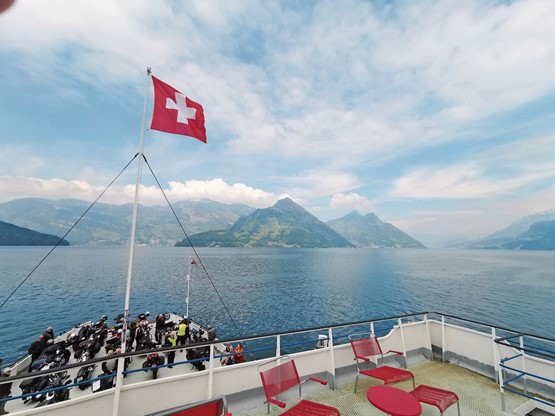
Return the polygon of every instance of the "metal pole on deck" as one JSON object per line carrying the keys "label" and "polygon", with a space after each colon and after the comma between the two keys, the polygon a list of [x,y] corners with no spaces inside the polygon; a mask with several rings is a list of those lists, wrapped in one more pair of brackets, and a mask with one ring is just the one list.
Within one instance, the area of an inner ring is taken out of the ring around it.
{"label": "metal pole on deck", "polygon": [[[126,290],[124,312],[124,320],[121,341],[121,354],[125,353],[126,349],[127,329],[129,313],[130,295],[131,282],[136,234],[136,225],[139,201],[143,159],[144,145],[144,136],[148,89],[148,85],[151,75],[151,68],[147,68],[147,78],[145,84],[144,105],[139,146],[139,155],[136,179],[134,204],[133,209],[131,229],[131,234],[129,244],[129,253]],[[113,416],[118,416],[119,402],[121,386],[123,381],[123,375],[125,358],[121,356],[118,360],[116,382],[113,406]]]}
{"label": "metal pole on deck", "polygon": [[189,317],[189,304],[190,284],[190,280],[191,268],[192,258],[193,257],[189,256],[189,260],[188,271],[186,281],[187,279],[187,286],[186,305],[186,316]]}

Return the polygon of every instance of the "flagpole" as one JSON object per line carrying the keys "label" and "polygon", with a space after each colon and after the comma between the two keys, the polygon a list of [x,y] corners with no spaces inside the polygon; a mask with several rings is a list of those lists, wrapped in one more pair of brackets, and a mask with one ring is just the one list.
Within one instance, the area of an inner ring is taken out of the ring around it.
{"label": "flagpole", "polygon": [[190,284],[190,280],[191,266],[192,258],[193,257],[189,256],[189,261],[187,279],[187,287],[186,306],[186,316],[188,319],[189,315],[189,302]]}
{"label": "flagpole", "polygon": [[[139,143],[138,162],[135,189],[135,196],[132,215],[131,233],[129,243],[129,252],[126,289],[124,312],[124,319],[121,337],[121,353],[126,353],[127,328],[129,315],[130,293],[134,254],[136,233],[136,226],[139,200],[144,148],[144,137],[147,101],[148,89],[149,82],[151,75],[151,68],[148,67],[145,85],[144,104],[140,138]],[[124,363],[125,358],[121,356],[118,360],[116,382],[113,406],[113,416],[118,416],[120,392],[123,380]]]}

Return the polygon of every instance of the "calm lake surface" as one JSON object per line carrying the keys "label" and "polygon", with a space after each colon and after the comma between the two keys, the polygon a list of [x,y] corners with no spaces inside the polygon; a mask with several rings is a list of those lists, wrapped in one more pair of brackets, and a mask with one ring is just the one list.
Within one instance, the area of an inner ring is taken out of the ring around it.
{"label": "calm lake surface", "polygon": [[[341,249],[213,249],[197,249],[201,262],[191,268],[189,316],[201,323],[214,325],[220,338],[236,337],[426,311],[445,313],[547,337],[555,337],[555,257],[553,252],[541,251]],[[106,314],[111,322],[124,309],[128,249],[124,247],[63,247],[54,251],[0,311],[0,357],[8,364],[26,353],[29,344],[50,325],[59,333],[81,322],[95,320]],[[137,247],[133,273],[130,312],[134,316],[148,310],[152,315],[162,312],[185,313],[186,279],[192,249]],[[51,248],[30,248],[0,247],[0,303],[4,300],[36,266]],[[237,333],[229,314],[241,333]],[[208,280],[203,265],[211,276]]]}

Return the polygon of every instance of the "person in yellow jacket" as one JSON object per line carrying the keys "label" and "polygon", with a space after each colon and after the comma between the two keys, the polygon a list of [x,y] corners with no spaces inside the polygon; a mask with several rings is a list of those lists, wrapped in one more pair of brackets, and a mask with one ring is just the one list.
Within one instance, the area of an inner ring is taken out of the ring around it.
{"label": "person in yellow jacket", "polygon": [[187,324],[185,320],[182,320],[179,325],[178,327],[177,338],[177,344],[182,345],[186,344],[185,343],[187,331]]}
{"label": "person in yellow jacket", "polygon": [[[173,346],[174,348],[177,344],[177,335],[175,331],[173,331],[166,335],[166,336],[164,344],[164,347],[168,347]],[[173,351],[169,351],[167,355],[168,361],[167,359],[168,364],[172,364],[174,363],[175,355],[175,350]],[[168,368],[172,368],[174,366],[168,365]]]}

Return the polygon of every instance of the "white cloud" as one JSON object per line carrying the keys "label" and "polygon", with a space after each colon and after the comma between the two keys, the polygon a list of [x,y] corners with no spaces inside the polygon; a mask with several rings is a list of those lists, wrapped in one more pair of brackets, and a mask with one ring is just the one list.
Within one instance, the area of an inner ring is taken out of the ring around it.
{"label": "white cloud", "polygon": [[[279,152],[285,155],[321,159],[333,157],[338,167],[360,159],[380,156],[380,151],[399,152],[428,140],[446,140],[449,132],[464,122],[476,120],[501,109],[510,108],[538,97],[555,86],[555,74],[550,70],[555,62],[555,51],[547,46],[545,39],[555,38],[555,7],[551,1],[524,1],[492,7],[479,2],[421,2],[392,6],[390,11],[362,2],[320,2],[314,6],[312,20],[301,19],[303,10],[293,10],[284,5],[262,5],[255,2],[230,5],[219,1],[197,2],[183,7],[137,1],[110,2],[101,1],[85,5],[53,0],[47,6],[40,2],[21,3],[3,28],[5,34],[11,33],[12,42],[2,47],[17,51],[21,70],[33,70],[41,79],[60,70],[91,83],[119,84],[123,82],[140,85],[141,69],[152,63],[170,83],[184,86],[193,96],[202,97],[211,114],[209,122],[226,126],[232,133],[231,151],[245,153]],[[241,61],[234,48],[241,49],[234,38],[245,33],[236,25],[250,19],[249,29],[261,36],[264,48],[258,51],[261,62],[257,65]],[[207,24],[212,30],[201,30]]]}
{"label": "white cloud", "polygon": [[409,173],[395,180],[394,186],[389,195],[393,197],[428,199],[463,199],[493,197],[503,194],[511,193],[539,179],[543,179],[549,176],[553,176],[552,172],[540,174],[534,173],[523,175],[515,175],[509,178],[488,178],[484,170],[475,163],[464,165],[453,165],[441,168],[422,168]]}
{"label": "white cloud", "polygon": [[[228,184],[219,178],[207,181],[193,180],[182,182],[170,182],[168,188],[163,190],[171,203],[186,199],[196,199],[205,198],[228,204],[236,203],[243,204],[257,208],[265,208],[274,204],[277,200],[287,196],[286,194],[278,195],[248,186],[240,183]],[[47,180],[37,178],[25,177],[0,176],[0,195],[2,195],[3,202],[15,199],[32,197],[50,199],[63,199],[67,198],[80,199],[93,202],[104,190],[106,186],[95,186],[83,181],[68,181],[56,178]],[[115,185],[109,188],[99,201],[103,203],[121,204],[134,202],[135,184]],[[158,187],[141,185],[140,196],[140,203],[146,205],[158,205],[166,203],[163,195]]]}
{"label": "white cloud", "polygon": [[258,208],[265,208],[271,206],[279,199],[283,198],[286,195],[278,195],[258,189],[253,188],[247,185],[239,183],[232,184],[228,184],[219,178],[207,181],[191,180],[184,182],[170,182],[168,191],[167,192],[171,200],[178,200],[192,198],[205,198],[215,200],[224,203],[238,203],[247,205]]}
{"label": "white cloud", "polygon": [[[173,139],[148,142],[149,159],[162,168],[162,178],[172,199],[205,197],[226,202],[239,202],[258,207],[271,206],[280,195],[291,195],[308,208],[332,195],[332,206],[349,210],[391,197],[424,201],[437,199],[467,201],[510,195],[524,202],[545,190],[554,170],[551,154],[555,154],[554,136],[528,137],[493,147],[509,131],[506,142],[514,139],[514,132],[536,117],[520,110],[549,96],[555,89],[555,50],[548,40],[555,38],[555,3],[549,0],[524,0],[511,2],[433,1],[379,3],[353,0],[290,3],[201,1],[184,4],[135,0],[80,2],[27,0],[18,2],[2,17],[0,51],[5,67],[3,88],[37,87],[36,100],[43,108],[28,105],[32,117],[52,118],[41,110],[56,100],[60,108],[80,106],[101,118],[101,101],[109,101],[127,111],[130,99],[141,100],[146,66],[153,66],[154,74],[204,105],[210,146],[192,149]],[[2,198],[54,195],[88,198],[96,194],[95,182],[106,182],[104,167],[116,165],[106,157],[97,171],[83,168],[87,160],[98,166],[87,145],[57,145],[55,137],[49,138],[49,149],[38,131],[34,142],[22,150],[18,136],[3,143],[0,174],[8,175],[12,185],[2,180]],[[364,194],[359,178],[374,177],[373,167],[396,179],[390,195]],[[437,164],[411,169],[417,162],[406,157],[426,149],[438,150]],[[472,143],[491,148],[457,153],[447,146],[466,135]],[[93,144],[98,155],[116,143],[129,143],[127,138],[110,137]],[[132,192],[122,185],[108,198],[127,202]],[[156,200],[157,189],[146,186],[143,190],[144,201]],[[194,177],[203,180],[180,182],[174,179]],[[174,157],[176,150],[186,149],[184,157]],[[546,131],[554,121],[542,119]],[[506,121],[507,111],[513,111],[516,117]]]}
{"label": "white cloud", "polygon": [[33,153],[31,147],[22,148],[14,146],[5,146],[0,153],[0,174],[8,174],[16,176],[19,175],[28,175],[36,170],[44,167],[47,163],[44,159]]}
{"label": "white cloud", "polygon": [[51,179],[47,180],[43,179],[19,176],[0,176],[0,194],[5,202],[14,199],[33,197],[36,198],[55,199],[74,198],[92,201],[101,193],[104,188],[92,186],[84,181],[68,181],[60,179]]}
{"label": "white cloud", "polygon": [[343,210],[355,210],[362,214],[370,213],[373,208],[373,203],[365,197],[353,192],[345,194],[341,193],[333,195],[331,199],[329,204],[330,208],[334,209]]}
{"label": "white cloud", "polygon": [[306,201],[308,199],[331,195],[344,190],[354,188],[358,183],[357,176],[341,171],[321,169],[322,170],[303,171],[297,176],[284,178],[291,184],[289,193],[302,201]]}
{"label": "white cloud", "polygon": [[414,74],[412,80],[426,92],[435,94],[446,102],[447,106],[443,112],[446,121],[466,121],[481,118],[496,111],[507,109],[542,96],[555,85],[555,75],[551,69],[555,61],[555,52],[545,40],[555,37],[555,4],[548,0],[530,0],[492,6],[481,2],[418,2],[399,9],[399,16],[394,25],[388,25],[385,33],[387,41],[378,43],[377,56],[381,64],[393,71],[410,71]]}

